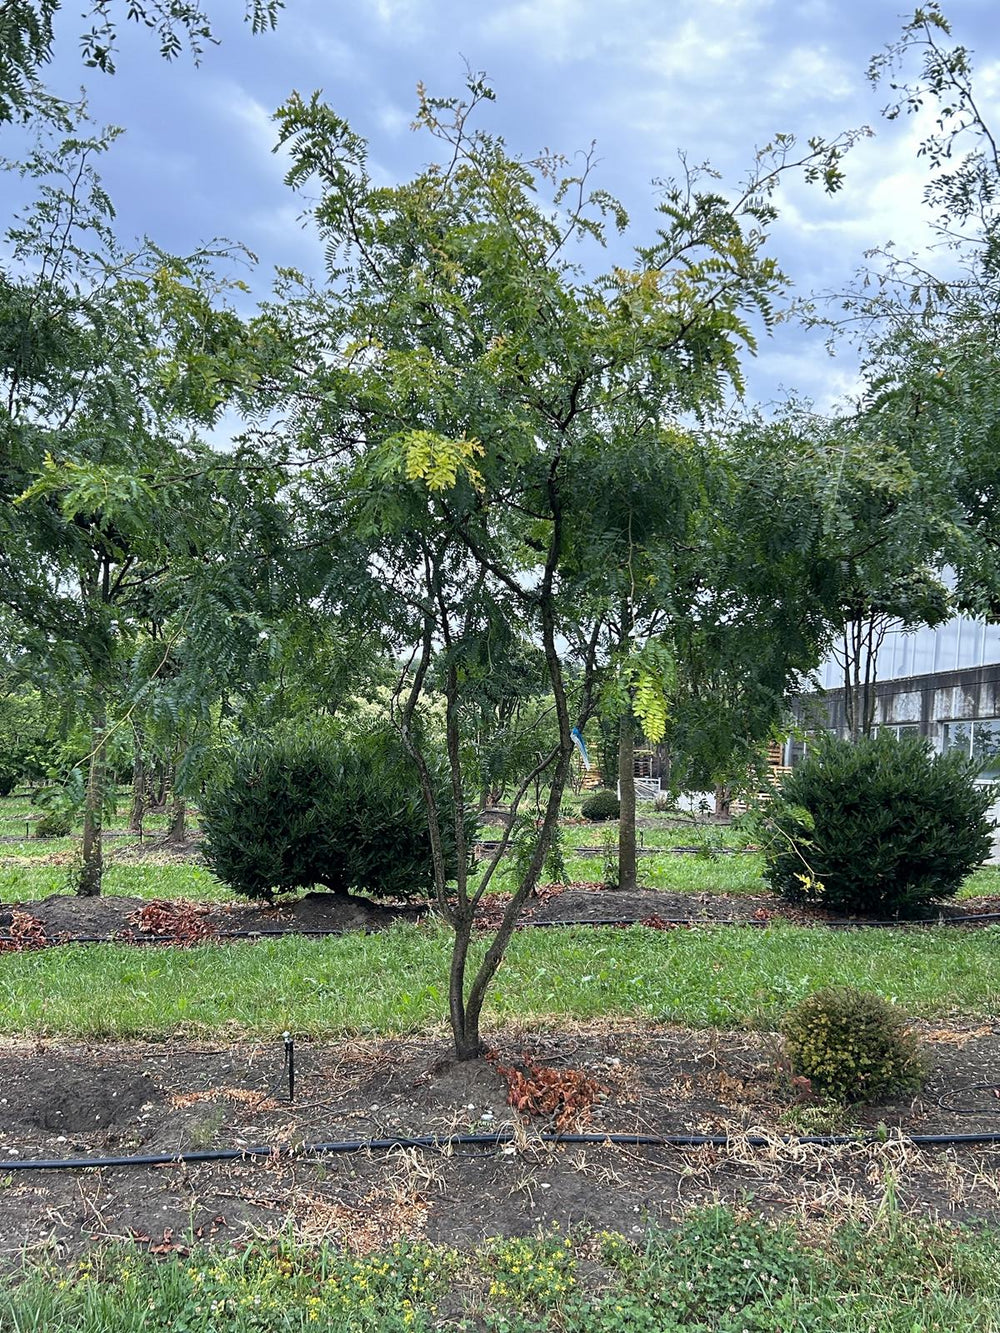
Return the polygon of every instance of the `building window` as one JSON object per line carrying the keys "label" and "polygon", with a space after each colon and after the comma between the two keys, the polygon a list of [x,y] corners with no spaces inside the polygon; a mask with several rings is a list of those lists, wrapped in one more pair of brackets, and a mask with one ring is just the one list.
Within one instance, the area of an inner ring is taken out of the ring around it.
{"label": "building window", "polygon": [[921,729],[919,724],[915,723],[905,723],[907,724],[889,725],[883,725],[874,729],[873,735],[882,732],[887,732],[892,734],[897,739],[908,737],[921,735]]}
{"label": "building window", "polygon": [[981,764],[980,777],[987,780],[1000,779],[1000,718],[967,722],[949,722],[942,725],[943,750],[959,749],[968,757],[976,759]]}

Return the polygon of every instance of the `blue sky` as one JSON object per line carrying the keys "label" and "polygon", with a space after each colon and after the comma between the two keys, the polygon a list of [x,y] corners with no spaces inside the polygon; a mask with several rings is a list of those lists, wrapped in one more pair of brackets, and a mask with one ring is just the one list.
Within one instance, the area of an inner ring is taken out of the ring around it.
{"label": "blue sky", "polygon": [[[321,253],[313,235],[296,221],[301,206],[284,185],[269,115],[291,90],[323,89],[328,101],[370,140],[372,161],[386,180],[403,178],[429,156],[429,140],[409,132],[418,79],[440,95],[461,92],[465,63],[486,71],[498,94],[485,119],[516,150],[532,153],[543,146],[571,153],[597,140],[597,182],[621,197],[632,215],[637,242],[650,235],[656,196],[650,180],[674,173],[679,149],[695,162],[708,159],[734,183],[752,159],[754,148],[782,129],[805,139],[869,123],[877,132],[847,160],[848,186],[834,199],[796,183],[783,192],[774,250],[799,292],[843,288],[869,248],[893,238],[905,249],[923,243],[927,218],[919,200],[926,173],[914,154],[927,118],[886,124],[878,115],[887,95],[869,89],[864,74],[869,57],[900,31],[901,0],[481,0],[479,4],[442,0],[288,0],[276,32],[254,38],[240,21],[242,0],[206,0],[223,43],[208,49],[199,68],[185,58],[166,65],[149,34],[131,27],[124,33],[115,77],[84,71],[76,58],[79,4],[68,0],[48,81],[67,95],[85,81],[94,117],[127,128],[103,169],[125,236],[147,234],[169,249],[183,252],[219,234],[244,243],[261,257],[251,284],[263,294],[275,263],[321,271]],[[821,336],[789,324],[763,346],[749,377],[750,396],[763,401],[793,389],[825,406],[855,384],[850,354],[829,360]],[[979,86],[987,106],[1000,104],[1000,33],[995,29],[996,0],[954,0],[946,7],[959,39],[975,49]]]}

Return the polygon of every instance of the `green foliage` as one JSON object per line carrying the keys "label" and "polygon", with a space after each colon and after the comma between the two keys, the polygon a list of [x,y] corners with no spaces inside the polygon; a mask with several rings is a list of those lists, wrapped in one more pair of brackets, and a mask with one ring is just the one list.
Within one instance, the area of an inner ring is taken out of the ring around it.
{"label": "green foliage", "polygon": [[[643,1244],[637,1246],[616,1235],[605,1239],[602,1258],[627,1291],[628,1308],[633,1320],[641,1313],[647,1316],[639,1322],[623,1320],[618,1328],[645,1330],[711,1329],[734,1333],[780,1328],[769,1316],[769,1308],[785,1290],[808,1285],[816,1270],[815,1258],[798,1244],[793,1228],[750,1219],[738,1222],[730,1210],[719,1207],[696,1213],[668,1230],[653,1229]],[[622,1300],[620,1291],[604,1306],[608,1312]],[[610,1321],[602,1327],[616,1328]]]}
{"label": "green foliage", "polygon": [[40,780],[55,766],[64,731],[63,709],[52,707],[51,700],[35,689],[25,687],[0,697],[0,794],[4,794],[4,782],[13,780],[11,786]]}
{"label": "green foliage", "polygon": [[64,810],[54,809],[42,816],[35,824],[33,834],[35,838],[55,838],[68,836],[72,829],[72,819],[70,814]]}
{"label": "green foliage", "polygon": [[848,987],[833,987],[814,992],[786,1015],[781,1024],[785,1054],[793,1074],[809,1079],[814,1092],[841,1102],[875,1103],[921,1087],[925,1071],[916,1035],[909,1031],[903,1013],[876,994]]}
{"label": "green foliage", "polygon": [[[114,73],[119,19],[134,21],[155,32],[162,57],[169,60],[180,54],[185,44],[196,61],[207,43],[216,42],[207,14],[199,3],[182,0],[91,0],[82,15],[94,22],[80,37],[84,64]],[[38,70],[52,58],[55,22],[62,8],[61,0],[6,0],[0,7],[0,123],[16,119],[28,119],[34,113],[54,105],[39,86]],[[244,17],[255,33],[275,26],[283,0],[247,0]]]}
{"label": "green foliage", "polygon": [[232,1333],[303,1333],[312,1329],[341,1333],[425,1333],[446,1327],[490,1333],[735,1333],[922,1333],[954,1329],[993,1333],[999,1292],[997,1235],[994,1228],[961,1228],[915,1220],[892,1208],[881,1208],[875,1220],[851,1218],[827,1234],[746,1215],[746,1210],[712,1207],[693,1210],[674,1226],[633,1227],[630,1234],[552,1229],[533,1236],[491,1239],[467,1249],[403,1240],[360,1256],[341,1246],[299,1244],[287,1232],[232,1248],[198,1245],[178,1256],[157,1257],[122,1244],[96,1246],[74,1261],[26,1252],[22,1265],[0,1281],[0,1320],[5,1328],[63,1333],[137,1333],[148,1328],[193,1333],[220,1327]]}
{"label": "green foliage", "polygon": [[583,818],[593,821],[613,820],[618,819],[620,812],[620,804],[619,799],[615,791],[608,789],[600,789],[584,801],[581,807],[581,814]]}
{"label": "green foliage", "polygon": [[991,847],[992,825],[985,815],[994,798],[993,788],[975,783],[978,766],[957,751],[936,756],[920,737],[898,739],[883,731],[877,738],[851,742],[830,740],[818,745],[784,781],[770,813],[767,877],[772,887],[790,901],[806,901],[835,909],[868,914],[913,914],[955,894],[968,873],[983,861]]}
{"label": "green foliage", "polygon": [[602,882],[604,887],[608,889],[616,889],[620,887],[621,881],[620,861],[618,855],[618,838],[613,829],[604,829],[602,836],[601,844],[602,852]]}
{"label": "green foliage", "polygon": [[404,1240],[359,1256],[342,1247],[298,1244],[287,1232],[228,1249],[195,1245],[189,1253],[159,1258],[122,1244],[98,1245],[73,1261],[25,1252],[23,1264],[0,1281],[0,1320],[5,1328],[63,1333],[137,1333],[149,1327],[193,1333],[220,1327],[235,1333],[304,1333],[312,1329],[337,1333],[425,1333],[445,1327],[489,1333],[739,1333],[924,1333],[956,1329],[993,1333],[998,1296],[998,1239],[994,1228],[960,1228],[916,1220],[892,1208],[881,1208],[875,1220],[851,1218],[830,1232],[747,1216],[745,1211],[711,1206],[688,1212],[676,1226],[631,1227],[631,1234],[552,1228],[538,1235],[490,1239],[469,1248]]}
{"label": "green foliage", "polygon": [[[385,727],[349,737],[295,735],[251,741],[235,757],[230,775],[210,788],[201,804],[205,858],[217,876],[240,894],[268,898],[321,884],[333,892],[366,890],[380,896],[429,896],[433,890],[433,868],[426,810],[414,766],[395,733]],[[436,795],[442,818],[447,873],[454,876],[456,861],[450,789],[438,775]],[[467,815],[466,843],[474,836],[474,817]]]}
{"label": "green foliage", "polygon": [[550,883],[566,883],[569,878],[567,868],[564,850],[564,839],[561,827],[557,825],[553,831],[552,838],[545,858],[544,871],[544,877]]}

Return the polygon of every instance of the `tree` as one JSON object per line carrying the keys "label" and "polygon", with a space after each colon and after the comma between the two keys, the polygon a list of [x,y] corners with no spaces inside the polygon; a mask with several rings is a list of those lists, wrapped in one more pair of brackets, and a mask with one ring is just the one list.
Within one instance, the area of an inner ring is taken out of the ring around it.
{"label": "tree", "polygon": [[[636,448],[668,457],[677,447],[670,430],[681,413],[709,410],[740,377],[740,355],[753,342],[752,319],[769,320],[784,280],[765,248],[777,180],[794,165],[791,139],[781,137],[760,158],[744,190],[732,198],[692,176],[666,188],[657,237],[635,251],[635,266],[588,278],[580,257],[597,257],[608,224],[624,231],[628,219],[614,199],[590,186],[591,163],[565,177],[566,160],[549,153],[531,163],[508,153],[502,139],[472,128],[471,114],[493,92],[473,77],[468,100],[421,98],[417,121],[444,149],[444,158],[399,187],[377,186],[369,176],[365,142],[318,97],[293,97],[277,112],[282,141],[293,156],[289,184],[319,192],[313,213],[330,257],[330,289],[322,292],[286,274],[278,300],[259,321],[286,358],[287,388],[274,402],[297,419],[292,448],[308,463],[304,484],[312,496],[312,542],[338,542],[348,555],[339,595],[378,623],[403,662],[393,719],[417,765],[428,809],[438,907],[454,932],[448,1003],[457,1057],[478,1056],[482,1006],[525,901],[537,883],[556,824],[573,748],[571,730],[593,711],[601,634],[620,590],[618,577],[582,588],[575,577],[601,479]],[[469,682],[464,647],[499,636],[504,628],[539,645],[556,725],[556,741],[512,793],[513,812],[537,778],[548,786],[539,828],[524,849],[510,901],[481,961],[471,961],[474,916],[511,838],[510,828],[478,879],[463,870],[467,785],[464,737]],[[455,882],[446,879],[441,822],[419,715],[432,681],[443,694],[459,868]],[[836,189],[843,142],[809,151],[798,165]]]}
{"label": "tree", "polygon": [[[51,59],[55,35],[55,23],[63,7],[60,0],[5,0],[0,7],[0,124],[53,110],[53,100],[43,91],[39,72]],[[81,47],[84,64],[113,74],[115,67],[116,45],[120,17],[154,31],[163,58],[174,59],[186,46],[197,61],[207,44],[216,42],[208,15],[199,3],[177,0],[91,0],[81,16],[92,24],[81,33]],[[284,0],[246,0],[244,17],[255,33],[274,28]]]}
{"label": "tree", "polygon": [[[190,583],[195,572],[208,572],[199,596],[225,588],[227,578],[208,553],[231,521],[226,505],[246,506],[248,495],[235,486],[224,492],[209,479],[225,474],[217,458],[190,433],[215,421],[229,391],[219,376],[236,380],[244,325],[216,302],[224,283],[211,271],[222,252],[177,259],[148,244],[136,253],[121,250],[111,230],[112,211],[93,164],[114,137],[77,133],[48,148],[42,144],[21,169],[37,186],[38,202],[7,235],[11,259],[0,279],[0,499],[0,602],[9,608],[21,643],[57,687],[73,695],[91,723],[80,892],[98,893],[102,874],[101,823],[105,802],[105,753],[110,707],[126,693],[127,667],[144,622],[164,620],[186,602],[180,623],[201,604]],[[153,676],[165,671],[172,643],[165,643]]]}
{"label": "tree", "polygon": [[822,505],[825,552],[836,574],[840,628],[833,645],[834,658],[842,669],[846,726],[850,740],[873,735],[879,652],[888,631],[942,623],[953,611],[953,601],[942,571],[961,560],[966,543],[961,515],[949,476],[953,459],[930,442],[922,424],[898,413],[892,395],[863,402],[856,414],[800,432],[803,463],[836,481],[825,489]]}
{"label": "tree", "polygon": [[[891,243],[873,251],[857,286],[837,301],[843,310],[827,322],[858,337],[862,346],[864,387],[855,414],[832,428],[845,459],[844,516],[871,532],[871,548],[860,554],[845,580],[845,630],[842,654],[851,734],[865,734],[872,726],[875,682],[866,678],[887,625],[936,624],[956,609],[994,617],[1000,614],[1000,476],[997,433],[998,407],[997,311],[1000,307],[1000,162],[996,134],[986,118],[986,102],[975,87],[971,52],[951,39],[951,24],[936,0],[916,8],[898,38],[872,60],[868,71],[873,87],[888,84],[892,96],[883,113],[890,121],[932,105],[936,124],[917,150],[933,173],[923,193],[929,210],[927,254],[901,255]],[[954,573],[953,589],[941,577],[946,567]],[[858,513],[846,515],[852,500]]]}

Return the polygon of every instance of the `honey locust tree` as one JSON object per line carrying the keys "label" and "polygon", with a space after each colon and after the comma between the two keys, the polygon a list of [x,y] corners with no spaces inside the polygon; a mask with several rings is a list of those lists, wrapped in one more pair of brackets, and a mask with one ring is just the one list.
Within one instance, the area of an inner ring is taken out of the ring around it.
{"label": "honey locust tree", "polygon": [[201,604],[192,583],[200,573],[223,584],[216,544],[231,526],[231,508],[246,505],[247,492],[231,486],[226,497],[211,481],[220,463],[195,433],[214,423],[231,387],[238,382],[244,329],[237,317],[221,307],[213,265],[225,257],[207,252],[182,261],[149,244],[132,252],[119,246],[112,228],[113,211],[94,166],[112,138],[59,118],[20,169],[34,189],[35,201],[6,233],[7,258],[0,282],[0,601],[8,608],[23,653],[34,663],[33,681],[72,695],[91,726],[80,893],[98,893],[102,874],[101,833],[109,711],[126,690],[128,664],[145,620],[172,615],[183,600],[185,623]]}
{"label": "honey locust tree", "polygon": [[[122,20],[135,23],[154,32],[163,58],[172,59],[186,48],[197,60],[207,44],[216,42],[209,15],[201,5],[187,0],[90,0],[81,13],[85,25],[79,36],[84,64],[114,73],[118,30]],[[0,5],[0,122],[25,119],[53,110],[53,99],[44,91],[40,72],[52,58],[57,20],[64,7],[60,0],[4,0]],[[255,33],[274,28],[283,0],[246,0],[244,17]]]}
{"label": "honey locust tree", "polygon": [[602,705],[606,715],[618,718],[619,838],[619,887],[634,890],[637,880],[633,743],[638,723],[649,742],[669,744],[672,788],[691,791],[731,784],[735,774],[746,784],[765,740],[780,725],[789,696],[804,673],[814,668],[827,641],[835,612],[833,568],[826,552],[813,470],[802,466],[795,443],[765,429],[673,428],[593,458],[589,528],[581,529],[582,547],[566,560],[584,598],[604,598]]}
{"label": "honey locust tree", "polygon": [[[303,460],[317,546],[325,524],[334,541],[349,533],[364,576],[344,580],[361,616],[380,616],[387,641],[403,664],[393,717],[413,759],[427,804],[439,910],[454,932],[448,999],[456,1056],[465,1060],[479,1055],[482,1006],[524,904],[536,887],[557,823],[573,747],[571,732],[593,709],[601,632],[621,589],[617,570],[582,593],[573,576],[590,533],[597,486],[636,443],[667,452],[677,448],[668,426],[683,413],[708,412],[740,378],[740,357],[754,345],[753,324],[770,320],[785,280],[766,249],[775,185],[795,157],[790,139],[780,139],[759,158],[744,189],[728,195],[711,179],[690,177],[665,187],[657,231],[622,264],[609,266],[602,250],[610,234],[620,246],[629,222],[618,202],[592,186],[589,158],[576,171],[552,153],[528,161],[473,123],[473,111],[494,96],[482,79],[471,78],[466,99],[420,98],[417,121],[441,156],[409,181],[391,187],[372,181],[365,142],[319,97],[292,97],[277,113],[282,144],[292,156],[289,183],[319,198],[310,208],[328,252],[329,286],[314,289],[286,274],[279,301],[260,318],[288,359],[282,407],[291,422],[289,448]],[[495,856],[475,875],[467,868],[464,811],[475,794],[463,759],[469,718],[466,644],[502,633],[505,625],[539,645],[555,717],[555,741],[512,793],[515,813],[536,778],[547,786],[541,819],[518,859],[518,872],[500,924],[481,954],[471,948],[474,915],[513,836],[508,828]],[[454,801],[458,879],[446,879],[442,829],[420,709],[433,683],[446,700],[446,747]],[[805,153],[803,169],[837,187],[842,143]]]}

